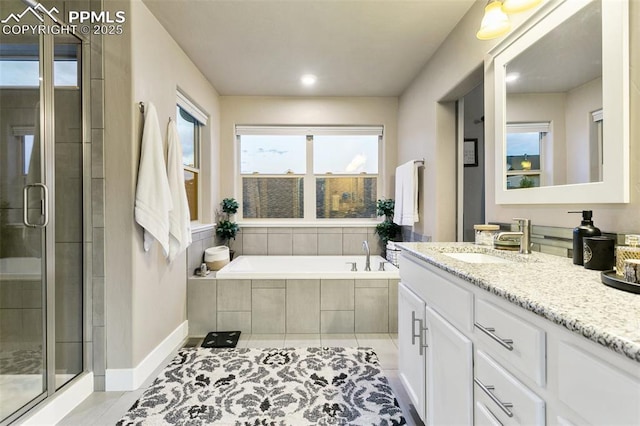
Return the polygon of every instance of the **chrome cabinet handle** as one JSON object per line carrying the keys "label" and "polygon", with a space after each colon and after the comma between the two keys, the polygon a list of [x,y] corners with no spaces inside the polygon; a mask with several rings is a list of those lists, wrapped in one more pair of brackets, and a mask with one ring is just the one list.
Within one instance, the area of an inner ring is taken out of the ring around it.
{"label": "chrome cabinet handle", "polygon": [[415,329],[415,325],[416,321],[421,321],[418,319],[416,319],[415,311],[412,311],[412,345],[415,345],[415,340],[418,336],[419,338],[419,334],[416,334]]}
{"label": "chrome cabinet handle", "polygon": [[[417,337],[419,340],[419,354],[422,356],[424,352],[424,348],[428,347],[424,341],[424,331],[428,330],[423,325],[423,320],[416,317],[415,311],[412,311],[412,345],[415,345]],[[416,321],[418,324],[418,331],[416,334]]]}
{"label": "chrome cabinet handle", "polygon": [[504,339],[495,334],[495,328],[489,327],[485,327],[475,321],[474,326],[486,334],[502,346],[510,351],[512,351],[514,348],[512,339]]}
{"label": "chrome cabinet handle", "polygon": [[419,320],[420,323],[419,338],[419,346],[420,344],[419,353],[421,355],[423,355],[424,351],[424,349],[428,348],[428,344],[426,342],[425,333],[427,332],[428,328],[423,326],[424,323],[422,319]]}
{"label": "chrome cabinet handle", "polygon": [[512,403],[503,402],[498,399],[491,391],[495,389],[495,387],[490,385],[485,385],[476,377],[474,377],[474,382],[479,386],[481,390],[485,392],[496,405],[509,417],[513,417],[513,412],[508,409],[513,407]]}
{"label": "chrome cabinet handle", "polygon": [[[49,195],[47,186],[41,183],[34,184],[28,184],[23,187],[23,222],[25,226],[32,228],[36,228],[38,227],[43,228],[47,226],[49,221]],[[30,188],[38,188],[42,189],[43,197],[40,201],[41,215],[45,218],[41,224],[34,224],[29,222],[28,211],[29,207],[28,198]]]}

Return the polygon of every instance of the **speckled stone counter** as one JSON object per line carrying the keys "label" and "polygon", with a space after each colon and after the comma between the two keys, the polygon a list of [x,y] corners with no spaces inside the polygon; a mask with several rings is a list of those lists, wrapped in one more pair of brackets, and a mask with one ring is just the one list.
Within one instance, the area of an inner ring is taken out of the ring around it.
{"label": "speckled stone counter", "polygon": [[[469,243],[396,243],[404,252],[416,257],[515,304],[640,363],[640,295],[611,288],[602,284],[599,271],[592,271],[573,264],[571,259],[534,252],[528,255],[498,250]],[[455,259],[445,254],[456,252],[480,252],[511,260],[513,263],[471,263]]]}

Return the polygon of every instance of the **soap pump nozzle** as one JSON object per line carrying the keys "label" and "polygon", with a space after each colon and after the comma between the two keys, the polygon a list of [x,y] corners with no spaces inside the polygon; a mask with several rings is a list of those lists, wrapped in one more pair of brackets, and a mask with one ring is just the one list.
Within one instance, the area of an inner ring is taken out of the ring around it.
{"label": "soap pump nozzle", "polygon": [[593,225],[593,221],[592,220],[593,214],[592,210],[583,210],[581,211],[570,211],[567,213],[571,213],[582,214],[582,225]]}

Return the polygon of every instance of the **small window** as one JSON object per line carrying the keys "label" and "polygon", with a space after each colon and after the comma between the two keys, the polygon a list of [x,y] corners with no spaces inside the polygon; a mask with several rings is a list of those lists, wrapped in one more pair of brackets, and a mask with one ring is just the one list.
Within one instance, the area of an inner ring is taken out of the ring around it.
{"label": "small window", "polygon": [[202,124],[178,104],[176,115],[176,123],[182,148],[185,184],[190,213],[191,220],[195,221],[199,219],[199,198],[200,164],[200,129]]}
{"label": "small window", "polygon": [[[0,87],[6,87],[35,88],[40,86],[39,75],[40,77],[39,62],[35,60],[0,60]],[[78,64],[76,60],[56,60],[54,63],[54,87],[78,87]]]}
{"label": "small window", "polygon": [[542,166],[542,157],[544,141],[549,130],[550,123],[507,123],[506,158],[506,175],[507,189],[516,189],[542,186],[544,183],[541,178],[543,173]]}
{"label": "small window", "polygon": [[34,144],[34,135],[30,134],[22,136],[22,161],[23,175],[28,175],[29,171]]}

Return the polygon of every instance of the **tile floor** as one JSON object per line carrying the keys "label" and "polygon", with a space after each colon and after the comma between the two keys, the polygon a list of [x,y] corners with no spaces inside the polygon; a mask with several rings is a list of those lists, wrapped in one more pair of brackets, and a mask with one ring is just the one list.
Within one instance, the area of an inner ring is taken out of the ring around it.
{"label": "tile floor", "polygon": [[[397,372],[397,335],[390,334],[242,334],[237,347],[297,347],[320,346],[371,347],[376,351],[383,369],[405,414],[408,425],[418,425],[422,424],[410,407],[410,401],[399,380]],[[62,426],[89,426],[114,425],[142,394],[164,367],[174,357],[172,353],[145,383],[140,389],[129,392],[96,392],[92,394],[58,424]]]}

